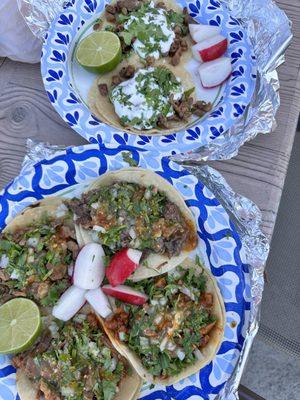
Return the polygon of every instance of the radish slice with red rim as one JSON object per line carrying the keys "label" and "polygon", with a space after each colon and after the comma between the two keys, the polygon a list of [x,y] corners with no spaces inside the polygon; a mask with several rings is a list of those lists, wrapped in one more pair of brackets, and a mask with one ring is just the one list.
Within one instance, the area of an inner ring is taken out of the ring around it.
{"label": "radish slice with red rim", "polygon": [[202,64],[198,69],[201,81],[204,88],[212,88],[220,85],[231,75],[232,69],[231,62],[230,58],[223,57],[216,60]]}
{"label": "radish slice with red rim", "polygon": [[215,36],[196,44],[192,46],[192,52],[195,59],[201,62],[208,62],[216,59],[222,56],[226,52],[228,43],[227,38],[221,35],[215,35]]}
{"label": "radish slice with red rim", "polygon": [[209,25],[197,24],[189,24],[189,28],[190,34],[193,40],[198,43],[204,41],[204,40],[212,37],[221,33],[221,28],[218,26]]}
{"label": "radish slice with red rim", "polygon": [[126,285],[121,285],[114,287],[110,285],[104,285],[102,288],[103,292],[107,295],[111,296],[120,300],[126,303],[137,305],[141,305],[147,302],[148,298],[146,294],[139,292]]}
{"label": "radish slice with red rim", "polygon": [[134,272],[139,265],[140,260],[142,255],[141,251],[134,249],[129,249],[125,248],[116,253],[112,258],[105,272],[107,278],[109,282],[112,286],[116,286],[124,283],[127,278]]}

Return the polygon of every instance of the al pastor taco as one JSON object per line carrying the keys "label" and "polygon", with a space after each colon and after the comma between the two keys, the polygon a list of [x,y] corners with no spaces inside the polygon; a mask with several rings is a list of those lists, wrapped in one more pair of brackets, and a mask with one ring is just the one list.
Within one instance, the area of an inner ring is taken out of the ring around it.
{"label": "al pastor taco", "polygon": [[17,370],[16,376],[18,393],[21,400],[74,400],[132,400],[137,398],[142,382],[136,372],[132,369],[127,360],[118,353],[112,345],[106,335],[102,330],[98,320],[93,313],[81,313],[66,323],[46,317],[44,319],[44,328],[40,337],[36,344],[28,350],[13,357],[12,363]]}
{"label": "al pastor taco", "polygon": [[76,235],[72,216],[64,204],[62,199],[52,197],[35,203],[28,207],[11,221],[0,235],[0,305],[13,297],[28,297],[42,306],[53,306],[64,290],[71,284],[70,269],[72,269],[80,247]]}
{"label": "al pastor taco", "polygon": [[126,248],[135,249],[142,252],[142,257],[139,268],[132,274],[131,279],[136,280],[160,274],[169,270],[185,259],[190,252],[197,246],[198,239],[193,215],[185,203],[179,192],[170,184],[156,173],[139,168],[134,167],[107,173],[94,181],[80,199],[74,198],[66,203],[75,216],[75,223],[79,225],[82,239],[86,242],[100,242],[107,256],[111,256],[120,250]]}
{"label": "al pastor taco", "polygon": [[[172,384],[198,371],[205,366],[215,357],[223,338],[225,319],[224,303],[215,280],[209,272],[201,266],[197,260],[187,259],[177,267],[165,274],[135,282],[127,281],[127,283],[134,292],[126,291],[130,294],[144,299],[144,305],[127,304],[120,300],[111,299],[114,309],[113,314],[102,320],[104,328],[116,349],[122,354],[127,357],[141,377],[151,382],[166,385]],[[103,286],[103,291],[120,299],[125,299],[123,288],[111,288]],[[122,290],[124,296],[119,297]]]}

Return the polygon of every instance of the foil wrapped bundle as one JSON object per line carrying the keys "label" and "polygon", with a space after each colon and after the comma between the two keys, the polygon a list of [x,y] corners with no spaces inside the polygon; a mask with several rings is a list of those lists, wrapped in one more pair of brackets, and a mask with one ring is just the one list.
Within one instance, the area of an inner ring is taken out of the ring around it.
{"label": "foil wrapped bundle", "polygon": [[[228,8],[233,16],[241,21],[252,43],[257,60],[257,79],[256,88],[251,102],[235,125],[221,136],[212,141],[207,145],[199,148],[192,152],[173,156],[174,161],[193,161],[222,160],[229,159],[237,155],[239,149],[245,142],[251,140],[259,133],[268,134],[276,127],[275,115],[280,104],[279,93],[279,81],[276,68],[284,62],[284,53],[292,39],[291,24],[286,15],[272,0],[221,0]],[[17,0],[21,12],[33,33],[42,40],[50,23],[54,17],[62,8],[67,6],[68,2],[61,0]]]}
{"label": "foil wrapped bundle", "polygon": [[[250,321],[246,331],[246,338],[239,358],[234,371],[222,390],[216,398],[216,400],[238,400],[238,387],[252,343],[258,329],[262,294],[264,286],[264,269],[269,250],[269,244],[267,239],[260,229],[261,217],[261,213],[258,207],[250,200],[234,192],[219,172],[208,166],[187,166],[183,166],[207,186],[226,210],[235,226],[242,242],[243,254],[243,262],[247,264],[249,268],[251,283],[251,294],[252,298],[250,314]],[[43,143],[37,143],[28,138],[27,143],[27,154],[24,159],[23,164],[23,169],[26,170],[35,163],[46,158],[53,157],[56,153],[65,149],[63,146],[53,146]]]}

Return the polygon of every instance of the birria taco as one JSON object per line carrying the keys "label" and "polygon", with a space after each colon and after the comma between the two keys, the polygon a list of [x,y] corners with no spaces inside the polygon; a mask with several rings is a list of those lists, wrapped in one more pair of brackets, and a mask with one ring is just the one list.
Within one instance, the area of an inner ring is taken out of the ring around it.
{"label": "birria taco", "polygon": [[74,223],[78,224],[83,242],[97,242],[101,243],[107,256],[111,256],[123,248],[137,249],[143,252],[139,267],[130,278],[136,280],[160,274],[171,269],[185,259],[190,252],[196,248],[198,239],[193,215],[180,194],[174,187],[163,178],[154,172],[132,167],[104,174],[92,183],[80,199],[75,198],[66,203],[76,218]]}
{"label": "birria taco", "polygon": [[147,297],[147,301],[142,305],[125,304],[123,301],[111,299],[114,309],[114,313],[102,321],[104,328],[116,349],[122,354],[127,357],[141,377],[148,381],[165,385],[172,384],[198,371],[210,362],[215,356],[220,346],[223,337],[225,321],[225,311],[223,301],[217,285],[211,274],[201,266],[198,260],[187,259],[168,273],[136,282],[126,281],[131,288]]}
{"label": "birria taco", "polygon": [[77,240],[72,216],[64,204],[62,199],[53,197],[37,202],[26,208],[10,222],[0,235],[0,300],[1,304],[14,297],[27,297],[35,301],[41,306],[53,306],[66,288],[71,284],[70,271],[72,269],[79,250],[79,244]]}
{"label": "birria taco", "polygon": [[12,363],[17,369],[16,377],[18,394],[21,400],[54,400],[81,399],[92,400],[133,400],[137,398],[142,382],[137,373],[132,369],[127,360],[118,353],[112,345],[106,335],[102,330],[98,320],[93,313],[81,313],[66,323],[57,320],[52,322],[49,316],[44,318],[44,328],[40,337],[36,344],[28,350],[13,357]]}
{"label": "birria taco", "polygon": [[199,98],[196,90],[197,84],[191,64],[192,56],[191,48],[193,43],[188,30],[189,16],[186,9],[182,9],[175,1],[166,1],[162,2],[131,0],[120,0],[105,6],[106,10],[100,17],[101,22],[96,24],[96,30],[108,30],[115,33],[119,36],[122,45],[123,59],[116,69],[108,73],[100,75],[94,83],[89,94],[88,104],[93,114],[105,122],[115,127],[134,133],[139,134],[143,131],[148,134],[152,134],[173,132],[182,128],[211,110],[212,106]]}

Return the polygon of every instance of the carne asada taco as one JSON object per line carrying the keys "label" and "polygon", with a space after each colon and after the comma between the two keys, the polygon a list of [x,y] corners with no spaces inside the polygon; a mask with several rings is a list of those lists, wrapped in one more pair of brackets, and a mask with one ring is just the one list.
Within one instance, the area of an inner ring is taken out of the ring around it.
{"label": "carne asada taco", "polygon": [[147,296],[148,300],[143,306],[138,305],[126,304],[118,300],[111,299],[114,310],[113,314],[101,320],[104,328],[116,349],[122,354],[127,357],[141,377],[152,382],[165,385],[170,385],[198,371],[209,363],[215,356],[222,342],[225,322],[225,310],[223,300],[217,285],[210,272],[202,267],[198,260],[187,259],[181,264],[165,274],[135,282],[126,281],[128,285],[133,289]]}
{"label": "carne asada taco", "polygon": [[79,250],[79,246],[76,235],[72,216],[64,204],[62,199],[53,197],[35,203],[25,209],[11,221],[0,235],[0,305],[14,297],[27,297],[35,301],[42,306],[52,306],[70,284],[70,270],[73,266]]}
{"label": "carne asada taco", "polygon": [[126,248],[136,249],[144,252],[139,267],[129,279],[136,280],[160,274],[169,270],[184,260],[191,251],[197,246],[198,238],[193,215],[185,203],[179,192],[163,178],[154,172],[132,167],[107,173],[94,181],[80,199],[74,198],[66,203],[71,210],[75,217],[75,223],[80,226],[81,236],[85,242],[100,242],[107,256],[111,256],[121,249]]}
{"label": "carne asada taco", "polygon": [[97,30],[108,30],[117,34],[121,42],[123,55],[123,60],[114,71],[100,75],[97,79],[90,90],[88,103],[93,114],[105,122],[117,128],[139,134],[143,131],[150,135],[160,133],[166,134],[182,128],[191,123],[196,116],[201,117],[212,108],[211,103],[206,103],[197,98],[197,89],[198,79],[193,78],[192,69],[188,65],[192,58],[191,48],[193,43],[188,30],[189,17],[187,11],[172,1],[156,2],[145,2],[138,0],[120,0],[106,6],[106,11],[100,18],[102,22],[96,25]]}
{"label": "carne asada taco", "polygon": [[18,393],[21,400],[38,400],[43,398],[47,400],[85,400],[132,400],[137,398],[142,381],[136,372],[132,369],[127,360],[116,351],[105,334],[102,330],[98,320],[93,313],[85,314],[81,313],[65,324],[58,320],[54,321],[45,316],[44,329],[37,343],[30,349],[13,357],[12,362],[17,370],[16,376]]}

